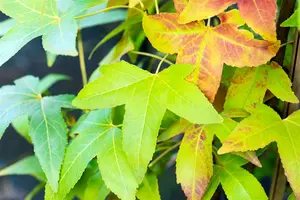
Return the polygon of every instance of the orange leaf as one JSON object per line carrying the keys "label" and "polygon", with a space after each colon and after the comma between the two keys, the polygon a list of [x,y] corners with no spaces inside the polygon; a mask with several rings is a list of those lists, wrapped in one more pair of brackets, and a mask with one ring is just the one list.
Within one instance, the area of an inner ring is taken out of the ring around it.
{"label": "orange leaf", "polygon": [[186,6],[181,13],[178,20],[180,24],[188,23],[193,21],[205,19],[216,15],[222,12],[231,5],[237,3],[237,4],[242,16],[247,24],[256,32],[260,35],[267,40],[272,41],[276,41],[276,17],[277,7],[276,0],[190,0]]}
{"label": "orange leaf", "polygon": [[230,17],[236,11],[232,11],[221,15],[221,19],[223,23],[215,27],[206,27],[203,21],[192,22],[187,24],[178,24],[179,13],[163,13],[156,15],[148,16],[144,15],[143,24],[144,30],[148,38],[154,47],[160,51],[171,54],[178,53],[176,62],[182,64],[192,64],[199,67],[192,75],[188,77],[188,81],[195,83],[212,102],[219,87],[224,63],[237,67],[252,66],[257,66],[265,63],[275,56],[279,48],[279,41],[275,43],[254,39],[253,34],[245,30],[239,30],[238,27],[241,22]]}

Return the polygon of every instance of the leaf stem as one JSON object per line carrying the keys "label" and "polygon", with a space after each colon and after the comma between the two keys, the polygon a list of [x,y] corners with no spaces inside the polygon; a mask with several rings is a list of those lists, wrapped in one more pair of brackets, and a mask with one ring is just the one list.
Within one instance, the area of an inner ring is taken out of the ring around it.
{"label": "leaf stem", "polygon": [[162,59],[158,65],[157,69],[156,70],[155,74],[158,74],[163,62],[164,62],[164,61],[168,56],[170,54],[166,54]]}
{"label": "leaf stem", "polygon": [[208,18],[207,24],[208,28],[211,24],[211,18]]}
{"label": "leaf stem", "polygon": [[284,43],[280,45],[280,48],[286,46],[287,44],[291,44],[295,42],[294,41],[290,41],[285,43]]}
{"label": "leaf stem", "polygon": [[35,187],[25,198],[25,200],[31,200],[44,188],[45,184],[46,183],[41,183]]}
{"label": "leaf stem", "polygon": [[135,7],[131,7],[124,5],[120,5],[118,6],[114,6],[102,9],[102,10],[97,11],[83,15],[75,17],[76,21],[77,20],[85,18],[96,15],[100,13],[106,12],[112,10],[122,8],[130,9],[134,9],[142,13],[143,15],[144,13],[144,11],[140,9]]}
{"label": "leaf stem", "polygon": [[145,10],[145,7],[142,1],[143,0],[139,0],[140,5],[143,10]]}
{"label": "leaf stem", "polygon": [[154,0],[155,2],[156,14],[159,14],[160,13],[159,9],[158,0]]}
{"label": "leaf stem", "polygon": [[154,54],[144,52],[134,51],[130,51],[130,52],[135,54],[142,55],[154,58],[160,60],[162,60],[164,61],[163,62],[167,63],[171,65],[175,64],[174,63],[166,59],[165,59],[163,60],[163,58],[163,57],[158,56]]}
{"label": "leaf stem", "polygon": [[172,146],[168,149],[162,153],[149,164],[149,168],[156,164],[157,162],[167,154],[178,147],[181,143],[181,142],[182,141],[178,142],[174,145]]}
{"label": "leaf stem", "polygon": [[80,66],[82,77],[83,86],[85,86],[87,83],[87,77],[85,61],[84,52],[83,44],[82,39],[81,31],[82,30],[78,29],[78,46],[79,56]]}

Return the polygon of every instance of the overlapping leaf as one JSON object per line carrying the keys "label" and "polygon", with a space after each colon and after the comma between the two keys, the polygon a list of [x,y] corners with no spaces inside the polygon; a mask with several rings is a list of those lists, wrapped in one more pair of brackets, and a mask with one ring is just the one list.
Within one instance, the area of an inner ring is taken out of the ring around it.
{"label": "overlapping leaf", "polygon": [[[225,118],[223,123],[217,124],[206,125],[200,126],[196,124],[194,125],[188,122],[185,122],[190,125],[188,126],[185,125],[186,129],[180,131],[184,132],[184,137],[181,144],[177,159],[176,172],[177,178],[177,182],[180,183],[185,193],[188,198],[194,200],[202,198],[213,174],[212,146],[213,138],[215,133],[222,143],[230,133],[236,126],[238,123],[228,118]],[[236,154],[247,159],[256,165],[261,166],[259,161],[254,152],[248,152],[244,153],[238,153]]]}
{"label": "overlapping leaf", "polygon": [[[174,65],[158,74],[152,74],[136,67],[125,62],[115,63],[101,67],[102,73],[105,74],[95,81],[87,85],[73,102],[74,105],[85,109],[92,109],[110,107],[126,104],[126,111],[123,124],[123,148],[132,167],[139,183],[143,180],[148,164],[152,157],[155,149],[157,136],[162,119],[167,108],[168,109],[192,122],[202,124],[222,122],[222,118],[217,113],[202,93],[193,85],[185,81],[184,78],[195,69],[192,65]],[[198,113],[203,113],[203,115],[198,115]]]}
{"label": "overlapping leaf", "polygon": [[192,64],[198,67],[196,71],[189,77],[189,81],[194,82],[206,95],[212,102],[219,87],[224,63],[237,67],[252,66],[257,66],[265,63],[271,59],[277,53],[279,46],[279,42],[273,43],[254,39],[252,33],[244,30],[239,30],[238,27],[243,24],[242,18],[237,18],[238,14],[236,9],[220,15],[221,24],[215,27],[206,27],[203,21],[192,22],[187,24],[180,24],[177,22],[179,18],[179,14],[175,13],[163,13],[156,15],[148,16],[144,16],[143,25],[146,35],[154,47],[165,53],[178,53],[177,59],[177,63]]}
{"label": "overlapping leaf", "polygon": [[47,199],[56,199],[58,200],[63,199],[74,186],[82,175],[89,162],[97,155],[100,170],[103,179],[108,188],[122,199],[134,199],[136,190],[138,186],[138,184],[134,176],[133,171],[130,167],[126,159],[125,153],[122,149],[122,139],[121,130],[117,128],[113,125],[111,120],[110,109],[99,110],[93,111],[81,117],[76,127],[71,131],[79,134],[79,136],[75,138],[67,149],[65,158],[63,164],[59,184],[59,188],[56,194],[49,188],[47,188],[46,195]]}
{"label": "overlapping leaf", "polygon": [[238,3],[237,4],[240,11],[241,15],[245,21],[254,31],[258,33],[267,40],[272,41],[276,41],[276,19],[277,7],[276,0],[191,0],[187,2],[185,8],[182,1],[175,0],[175,4],[179,4],[181,9],[177,11],[181,13],[178,19],[179,23],[188,23],[194,21],[206,19],[213,16],[217,15],[222,12],[231,5]]}
{"label": "overlapping leaf", "polygon": [[9,16],[17,21],[17,24],[6,33],[0,40],[0,66],[19,51],[23,46],[36,37],[43,36],[43,43],[44,49],[54,54],[77,56],[76,44],[77,24],[74,17],[86,9],[93,7],[103,2],[104,1],[90,0],[85,1],[83,0],[76,1],[70,9],[66,13],[62,14],[58,13],[55,0],[46,0],[42,2],[38,0],[4,0],[0,2],[0,11]]}
{"label": "overlapping leaf", "polygon": [[0,90],[0,138],[8,126],[14,119],[20,116],[25,115],[30,118],[30,136],[34,146],[35,153],[38,158],[42,168],[51,186],[55,190],[57,190],[60,169],[64,154],[65,148],[67,141],[67,131],[65,122],[61,114],[61,108],[72,108],[71,102],[74,96],[70,95],[66,95],[42,97],[40,91],[40,83],[37,78],[30,76],[26,76],[15,81],[15,85],[3,86]]}
{"label": "overlapping leaf", "polygon": [[147,173],[143,181],[139,187],[137,192],[136,195],[139,200],[147,200],[149,199],[154,200],[158,200],[162,199],[160,197],[158,185],[158,181],[156,175],[151,173],[148,174]]}
{"label": "overlapping leaf", "polygon": [[226,155],[224,156],[219,156],[216,158],[218,163],[214,165],[214,174],[209,185],[207,190],[202,200],[209,200],[211,199],[219,184],[222,184],[222,188],[223,188],[228,199],[231,200],[241,199],[248,200],[254,200],[258,199],[263,200],[267,200],[268,198],[264,191],[263,187],[260,184],[255,177],[246,170],[240,167],[248,162],[234,155]]}
{"label": "overlapping leaf", "polygon": [[299,8],[293,13],[294,14],[280,25],[283,27],[298,27],[296,28],[300,29],[300,8]]}
{"label": "overlapping leaf", "polygon": [[269,90],[277,97],[283,101],[294,103],[298,103],[299,101],[291,89],[292,84],[289,78],[281,66],[274,62],[269,65],[264,65],[257,68],[245,68],[236,70],[235,74],[231,80],[231,84],[228,90],[224,107],[226,110],[230,109],[243,108],[256,103],[262,103],[264,99],[266,91]]}
{"label": "overlapping leaf", "polygon": [[285,170],[285,173],[296,197],[300,199],[300,150],[299,146],[300,124],[299,125],[300,117],[300,112],[295,112],[283,121],[278,114],[266,105],[259,104],[248,108],[248,110],[252,115],[241,122],[226,140],[219,152],[220,153],[255,150],[264,147],[270,143],[276,141],[278,146],[279,154]]}
{"label": "overlapping leaf", "polygon": [[0,176],[17,175],[30,175],[42,181],[46,181],[46,178],[44,173],[43,170],[42,170],[38,160],[35,156],[31,156],[24,158],[13,164],[5,168],[0,170]]}

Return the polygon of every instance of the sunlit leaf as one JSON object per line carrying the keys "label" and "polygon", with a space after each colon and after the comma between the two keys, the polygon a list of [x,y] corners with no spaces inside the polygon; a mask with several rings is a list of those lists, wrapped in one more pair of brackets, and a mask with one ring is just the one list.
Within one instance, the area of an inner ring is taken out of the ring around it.
{"label": "sunlit leaf", "polygon": [[143,181],[139,187],[137,192],[136,195],[139,200],[149,200],[147,199],[156,200],[160,200],[160,197],[158,185],[158,181],[156,175],[154,174],[149,173],[148,175],[147,173]]}
{"label": "sunlit leaf", "polygon": [[0,135],[2,136],[5,130],[12,121],[18,117],[24,115],[28,116],[30,119],[30,129],[29,133],[34,146],[35,154],[38,158],[42,168],[45,173],[48,180],[54,190],[57,190],[60,169],[64,154],[65,148],[67,141],[67,134],[66,125],[61,113],[61,108],[73,108],[71,104],[73,97],[72,95],[65,95],[42,97],[40,90],[40,80],[31,76],[26,76],[15,81],[15,85],[3,86],[0,90]]}
{"label": "sunlit leaf", "polygon": [[300,28],[300,8],[299,8],[293,13],[294,14],[280,25],[283,27],[298,27],[299,30]]}
{"label": "sunlit leaf", "polygon": [[222,148],[218,152],[222,154],[229,152],[243,151],[256,150],[264,147],[270,143],[276,141],[278,146],[279,154],[287,177],[294,192],[296,197],[300,199],[300,184],[299,180],[300,176],[300,154],[299,143],[300,123],[299,125],[300,117],[300,112],[295,112],[285,119],[283,121],[278,114],[266,105],[259,104],[248,108],[248,110],[252,115],[241,122],[226,140],[223,144]]}
{"label": "sunlit leaf", "polygon": [[190,0],[184,8],[180,15],[178,19],[180,23],[186,23],[198,20],[206,19],[214,16],[222,12],[231,5],[236,3],[240,11],[241,15],[245,21],[252,29],[258,33],[264,38],[270,41],[276,41],[276,19],[277,7],[276,0]]}
{"label": "sunlit leaf", "polygon": [[[222,118],[217,113],[202,93],[193,85],[185,81],[184,77],[194,70],[194,67],[189,65],[174,65],[158,74],[152,74],[126,62],[115,63],[101,67],[102,76],[95,81],[90,83],[79,93],[78,97],[74,100],[73,104],[81,108],[92,109],[110,107],[126,104],[125,108],[126,112],[124,117],[123,128],[123,148],[138,180],[139,184],[142,180],[146,172],[147,166],[153,155],[155,148],[158,131],[166,109],[170,110],[176,114],[183,117],[192,122],[202,124],[222,122]],[[205,113],[205,115],[198,115],[198,113]]]}
{"label": "sunlit leaf", "polygon": [[187,64],[192,64],[198,67],[188,79],[191,82],[195,83],[205,94],[212,102],[219,87],[224,63],[238,67],[253,66],[257,66],[265,63],[275,55],[279,48],[279,42],[273,43],[254,39],[253,34],[245,30],[237,29],[241,20],[230,20],[233,10],[221,15],[224,22],[215,27],[206,27],[203,21],[192,22],[187,24],[181,24],[177,23],[179,15],[172,13],[163,13],[156,15],[148,16],[144,15],[143,24],[144,30],[152,45],[160,51],[171,54],[178,53],[177,59],[176,63]]}

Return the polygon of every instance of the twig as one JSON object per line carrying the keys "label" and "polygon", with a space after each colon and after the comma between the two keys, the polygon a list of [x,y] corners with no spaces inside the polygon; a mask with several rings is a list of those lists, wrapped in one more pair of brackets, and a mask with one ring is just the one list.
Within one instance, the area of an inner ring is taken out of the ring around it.
{"label": "twig", "polygon": [[178,147],[181,143],[181,141],[172,146],[168,149],[162,153],[149,164],[149,168],[156,164],[157,162],[167,154]]}
{"label": "twig", "polygon": [[163,62],[167,63],[171,65],[175,64],[174,63],[166,59],[165,59],[163,60],[163,58],[163,57],[158,56],[154,54],[144,52],[134,51],[130,51],[130,52],[135,54],[142,55],[154,58],[160,60],[162,60],[164,61]]}

